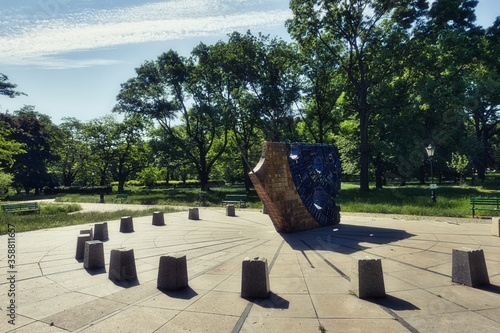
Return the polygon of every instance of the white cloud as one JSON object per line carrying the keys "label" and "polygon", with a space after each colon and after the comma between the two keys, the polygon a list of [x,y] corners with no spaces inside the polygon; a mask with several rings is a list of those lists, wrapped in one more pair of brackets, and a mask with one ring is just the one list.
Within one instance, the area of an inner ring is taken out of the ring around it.
{"label": "white cloud", "polygon": [[[269,28],[283,26],[285,20],[291,17],[291,12],[287,9],[257,10],[264,5],[261,1],[235,0],[209,0],[205,1],[195,0],[176,0],[151,3],[140,6],[103,10],[94,10],[88,9],[59,15],[52,19],[22,20],[14,17],[7,23],[11,28],[0,33],[0,64],[37,64],[55,66],[59,60],[62,67],[69,66],[69,61],[62,61],[61,55],[76,51],[93,50],[121,45],[207,36],[222,36],[233,31],[259,30],[264,32]],[[87,66],[100,63],[107,64],[107,60],[93,60],[76,61],[75,66]],[[275,0],[275,4],[280,2],[284,0]]]}

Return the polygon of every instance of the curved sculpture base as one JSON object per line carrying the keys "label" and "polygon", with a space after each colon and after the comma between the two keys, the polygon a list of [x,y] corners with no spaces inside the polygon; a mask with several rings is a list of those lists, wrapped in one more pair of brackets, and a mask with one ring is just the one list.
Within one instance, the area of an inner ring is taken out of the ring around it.
{"label": "curved sculpture base", "polygon": [[340,188],[340,162],[333,147],[324,145],[292,144],[266,142],[263,148],[261,160],[249,176],[275,227],[278,232],[296,232],[340,223],[340,207],[335,205],[334,198],[338,196]]}

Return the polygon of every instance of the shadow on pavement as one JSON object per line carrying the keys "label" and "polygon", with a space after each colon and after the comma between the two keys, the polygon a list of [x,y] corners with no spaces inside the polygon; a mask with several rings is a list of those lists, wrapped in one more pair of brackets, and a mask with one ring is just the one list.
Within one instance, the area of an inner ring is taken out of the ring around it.
{"label": "shadow on pavement", "polygon": [[307,250],[314,250],[331,251],[343,254],[352,254],[369,248],[368,244],[381,245],[388,244],[415,236],[403,230],[366,226],[342,224],[331,226],[295,233],[281,233],[282,238],[295,249],[300,251]]}

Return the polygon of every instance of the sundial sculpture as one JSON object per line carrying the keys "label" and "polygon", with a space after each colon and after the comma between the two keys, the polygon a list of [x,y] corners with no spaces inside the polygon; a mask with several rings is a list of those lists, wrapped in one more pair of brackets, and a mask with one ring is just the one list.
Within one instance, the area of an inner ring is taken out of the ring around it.
{"label": "sundial sculpture", "polygon": [[335,198],[339,197],[341,169],[337,152],[334,146],[319,144],[294,143],[290,144],[284,143],[264,142],[261,159],[249,175],[256,190],[275,227],[277,232],[296,232],[340,223],[340,208],[335,202]]}

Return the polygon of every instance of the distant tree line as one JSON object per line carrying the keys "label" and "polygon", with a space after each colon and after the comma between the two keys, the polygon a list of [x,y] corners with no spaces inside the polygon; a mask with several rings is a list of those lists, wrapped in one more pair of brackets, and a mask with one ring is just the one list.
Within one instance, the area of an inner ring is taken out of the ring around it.
{"label": "distant tree line", "polygon": [[[245,182],[247,189],[251,186],[247,174],[258,160],[263,141],[309,142],[333,144],[339,149],[345,175],[360,174],[360,190],[368,190],[370,181],[375,180],[376,187],[382,187],[390,177],[403,183],[412,178],[423,183],[429,172],[424,148],[430,144],[436,146],[434,170],[437,177],[461,177],[473,171],[484,181],[487,168],[499,168],[500,45],[500,17],[487,29],[475,25],[476,0],[435,0],[430,7],[426,0],[383,1],[379,0],[293,0],[289,3],[294,16],[286,24],[294,43],[269,36],[235,33],[213,45],[198,44],[187,58],[171,50],[137,67],[135,76],[122,84],[113,112],[123,115],[123,121],[107,116],[87,122],[67,118],[57,126],[30,106],[0,116],[0,127],[3,139],[0,143],[0,160],[4,178],[12,177],[15,186],[28,190],[59,185],[70,186],[76,182],[88,185],[104,185],[113,180],[118,181],[120,191],[128,179],[139,179],[148,185],[161,180],[197,178],[203,190],[208,190],[210,179]],[[19,93],[5,75],[0,75],[0,93],[13,98]]]}

